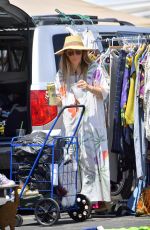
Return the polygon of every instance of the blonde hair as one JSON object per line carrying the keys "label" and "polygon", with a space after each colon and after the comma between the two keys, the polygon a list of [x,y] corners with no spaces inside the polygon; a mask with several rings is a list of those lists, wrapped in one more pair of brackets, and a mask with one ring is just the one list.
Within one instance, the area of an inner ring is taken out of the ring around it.
{"label": "blonde hair", "polygon": [[[66,80],[73,72],[73,70],[70,62],[65,52],[61,55],[59,66],[63,76],[63,80],[66,81]],[[88,51],[82,51],[82,56],[80,66],[81,64],[81,73],[83,76],[83,78],[85,78],[87,73],[89,64],[92,62],[88,55]]]}

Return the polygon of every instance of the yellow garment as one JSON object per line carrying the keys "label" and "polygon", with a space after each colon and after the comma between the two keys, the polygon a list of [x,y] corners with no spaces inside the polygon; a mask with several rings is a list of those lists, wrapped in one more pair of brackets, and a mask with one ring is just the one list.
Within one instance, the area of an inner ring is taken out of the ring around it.
{"label": "yellow garment", "polygon": [[132,74],[130,78],[130,85],[128,97],[127,104],[126,108],[125,115],[126,124],[130,125],[134,124],[134,102],[135,90],[135,86],[136,74],[138,67],[138,61],[142,54],[145,49],[145,44],[143,44],[138,50],[135,56],[135,59],[134,56],[132,60],[133,62],[134,60],[135,70]]}
{"label": "yellow garment", "polygon": [[135,90],[135,86],[136,72],[133,72],[132,76],[130,78],[130,85],[128,97],[127,105],[125,113],[125,117],[126,123],[127,124],[129,125],[134,123],[134,98]]}

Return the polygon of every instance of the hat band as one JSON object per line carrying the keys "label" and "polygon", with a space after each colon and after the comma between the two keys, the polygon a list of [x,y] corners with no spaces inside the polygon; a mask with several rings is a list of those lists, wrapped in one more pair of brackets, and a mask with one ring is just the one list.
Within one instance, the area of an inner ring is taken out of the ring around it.
{"label": "hat band", "polygon": [[83,43],[81,42],[74,42],[76,41],[72,42],[65,43],[64,48],[72,46],[82,46],[83,48]]}

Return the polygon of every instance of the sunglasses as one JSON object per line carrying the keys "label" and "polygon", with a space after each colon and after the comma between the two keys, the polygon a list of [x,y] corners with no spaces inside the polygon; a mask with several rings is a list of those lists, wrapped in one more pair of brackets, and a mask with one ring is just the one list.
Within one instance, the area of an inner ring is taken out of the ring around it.
{"label": "sunglasses", "polygon": [[80,50],[69,50],[67,51],[66,52],[67,57],[68,56],[72,56],[76,54],[77,55],[81,55],[82,53],[82,51]]}

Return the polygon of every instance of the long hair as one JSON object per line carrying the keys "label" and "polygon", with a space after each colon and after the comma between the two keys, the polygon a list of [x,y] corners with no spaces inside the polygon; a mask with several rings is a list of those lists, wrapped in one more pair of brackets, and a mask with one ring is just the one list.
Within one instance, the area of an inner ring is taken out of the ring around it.
{"label": "long hair", "polygon": [[[63,80],[66,81],[66,80],[73,72],[72,66],[65,52],[61,55],[59,66],[59,67],[61,71],[63,76]],[[81,73],[83,76],[83,78],[85,78],[87,73],[89,64],[92,62],[88,55],[88,51],[82,51],[82,57],[80,65],[81,67]]]}

